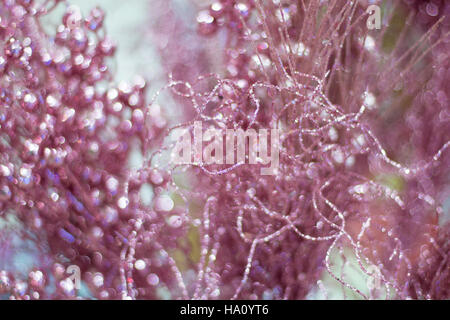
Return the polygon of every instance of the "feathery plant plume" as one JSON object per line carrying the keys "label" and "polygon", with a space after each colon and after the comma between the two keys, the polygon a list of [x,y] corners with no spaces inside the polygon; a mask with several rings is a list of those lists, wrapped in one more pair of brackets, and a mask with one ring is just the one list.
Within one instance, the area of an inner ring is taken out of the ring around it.
{"label": "feathery plant plume", "polygon": [[[146,82],[139,77],[134,84],[121,83],[115,86],[105,58],[114,54],[114,47],[102,31],[103,12],[96,7],[85,19],[76,7],[69,6],[54,36],[43,33],[38,22],[59,2],[35,3],[9,0],[1,4],[0,35],[2,39],[0,133],[0,213],[8,223],[2,228],[2,255],[11,255],[15,236],[27,239],[42,253],[33,270],[24,276],[1,264],[0,291],[12,299],[69,298],[89,290],[87,296],[104,299],[153,299],[157,298],[222,299],[302,299],[314,296],[332,297],[328,283],[338,283],[345,298],[449,299],[449,225],[444,203],[449,197],[449,129],[448,88],[450,7],[442,1],[316,1],[222,0],[198,11],[198,33],[217,46],[162,41],[161,50],[170,75],[168,84],[147,101]],[[279,164],[272,175],[260,175],[265,163],[258,157],[258,163],[208,164],[201,160],[182,165],[170,161],[178,136],[188,133],[195,136],[195,122],[202,122],[204,131],[279,129]],[[164,116],[162,92],[169,92],[178,107],[186,112],[186,121],[170,127]],[[369,29],[367,8],[374,4],[381,8],[381,29]],[[146,160],[139,169],[128,169],[128,157],[137,148]],[[66,269],[78,266],[83,287],[78,291]],[[215,61],[206,64],[199,56],[207,57],[212,49]],[[179,40],[183,32],[169,27],[174,32]],[[167,13],[172,11],[167,3],[161,3]],[[357,269],[357,275],[350,275],[350,268]]]}

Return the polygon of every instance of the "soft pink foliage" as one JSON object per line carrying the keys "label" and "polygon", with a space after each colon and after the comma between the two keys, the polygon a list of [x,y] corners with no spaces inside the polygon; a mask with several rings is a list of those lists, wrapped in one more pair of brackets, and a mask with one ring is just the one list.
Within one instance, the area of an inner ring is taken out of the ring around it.
{"label": "soft pink foliage", "polygon": [[[214,53],[220,70],[204,64],[208,46],[176,51],[183,31],[160,25],[176,35],[161,48],[170,77],[168,84],[151,99],[146,99],[146,82],[138,77],[135,83],[116,86],[105,59],[114,54],[114,46],[102,32],[103,11],[95,8],[86,19],[73,7],[68,8],[54,39],[39,28],[40,18],[50,10],[27,1],[8,0],[0,5],[0,34],[2,41],[0,57],[0,215],[14,214],[26,227],[25,238],[31,230],[46,262],[37,262],[25,290],[12,272],[0,272],[0,291],[18,299],[75,297],[75,290],[62,286],[68,265],[79,265],[85,283],[97,299],[129,298],[146,299],[162,298],[161,289],[169,291],[171,298],[218,299],[304,299],[325,273],[364,298],[449,299],[449,229],[442,203],[449,198],[450,133],[448,99],[450,77],[448,5],[425,6],[386,0],[382,30],[367,30],[366,1],[219,1],[198,13],[198,33],[221,44]],[[192,130],[194,119],[214,128],[281,128],[280,166],[275,176],[260,176],[261,165],[173,165],[165,159],[173,144],[166,137],[180,128]],[[362,273],[374,275],[369,266],[377,266],[380,289],[355,288],[335,264],[334,254],[346,261],[350,249]],[[179,107],[186,111],[187,121],[169,129],[158,107],[161,91],[170,92]],[[139,170],[128,169],[128,159],[135,146],[146,159]],[[151,206],[145,205],[140,193],[142,186],[152,186],[154,194]],[[51,294],[45,287],[55,278],[57,290]],[[167,6],[165,18],[176,19]],[[105,92],[100,89],[105,80],[109,86]]]}

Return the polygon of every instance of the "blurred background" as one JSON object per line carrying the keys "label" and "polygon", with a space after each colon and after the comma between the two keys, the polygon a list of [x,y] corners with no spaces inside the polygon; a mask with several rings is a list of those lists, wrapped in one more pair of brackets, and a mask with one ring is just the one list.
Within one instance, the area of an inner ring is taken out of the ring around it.
{"label": "blurred background", "polygon": [[[199,9],[206,5],[210,1],[188,0],[70,0],[70,3],[79,6],[85,15],[95,6],[101,7],[106,13],[105,23],[106,31],[111,39],[117,43],[117,52],[111,63],[117,81],[132,81],[136,75],[141,75],[149,82],[149,95],[153,94],[167,83],[168,76],[167,71],[171,69],[171,55],[178,54],[180,50],[184,48],[195,55],[196,50],[205,51],[207,56],[199,56],[199,59],[206,59],[205,64],[214,68],[220,65],[220,59],[211,55],[214,51],[205,49],[221,44],[216,40],[207,41],[197,35],[195,19]],[[11,250],[0,250],[0,269],[18,271],[25,275],[29,273],[34,260],[39,258],[35,255],[34,243],[30,240],[24,241],[17,237],[11,237],[6,243],[0,233],[0,242]],[[308,295],[307,299],[324,299],[357,298],[354,292],[343,288],[324,271],[323,277]],[[159,103],[164,103],[164,112],[169,122],[174,123],[179,122],[184,116],[181,108],[177,108],[175,102],[169,97],[163,96]],[[365,287],[370,279],[362,273],[355,262],[348,265],[345,273],[350,282],[361,288]],[[46,20],[44,27],[54,31],[64,11],[64,6],[60,6]],[[4,219],[0,219],[0,230],[20,228],[20,223],[11,215]],[[142,155],[135,153],[130,162],[130,166],[139,167],[142,162]],[[87,287],[83,285],[80,295],[86,297],[91,297]],[[170,18],[163,13],[168,6],[172,9],[170,13],[176,15],[175,19]],[[169,41],[176,44],[178,52],[172,51]],[[450,200],[445,204],[444,211],[449,213]],[[160,298],[169,298],[164,291],[160,291]],[[193,66],[199,67],[198,61],[193,61]],[[178,39],[170,39],[174,35],[178,35]],[[151,190],[147,196],[151,198]],[[333,261],[338,264],[337,257]],[[272,299],[270,295],[264,298]],[[326,290],[327,296],[323,295]]]}

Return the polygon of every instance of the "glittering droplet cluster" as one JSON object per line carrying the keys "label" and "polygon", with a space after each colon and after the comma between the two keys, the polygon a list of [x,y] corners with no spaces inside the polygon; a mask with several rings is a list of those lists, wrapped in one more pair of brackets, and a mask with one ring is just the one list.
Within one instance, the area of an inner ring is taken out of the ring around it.
{"label": "glittering droplet cluster", "polygon": [[[102,31],[104,12],[96,7],[84,18],[79,8],[71,5],[67,7],[61,23],[53,36],[42,32],[40,21],[53,10],[54,6],[23,1],[7,1],[1,4],[1,18],[0,35],[2,39],[0,88],[0,191],[0,210],[2,217],[14,216],[25,225],[24,237],[30,232],[40,240],[35,240],[46,259],[41,266],[42,270],[31,271],[28,283],[13,281],[13,270],[2,271],[2,293],[9,292],[13,297],[23,299],[50,297],[44,286],[51,278],[57,281],[55,297],[74,297],[75,289],[65,270],[70,265],[77,265],[81,267],[90,286],[97,290],[94,295],[105,298],[113,298],[121,295],[120,280],[121,253],[130,241],[136,226],[144,223],[138,199],[139,185],[163,182],[155,176],[157,172],[143,171],[131,173],[128,169],[128,155],[133,148],[148,148],[148,143],[157,137],[166,123],[159,109],[153,107],[150,112],[146,102],[146,81],[138,76],[133,82],[114,84],[107,59],[114,54],[115,45]],[[116,289],[108,291],[108,286]],[[59,258],[52,258],[55,253]]]}

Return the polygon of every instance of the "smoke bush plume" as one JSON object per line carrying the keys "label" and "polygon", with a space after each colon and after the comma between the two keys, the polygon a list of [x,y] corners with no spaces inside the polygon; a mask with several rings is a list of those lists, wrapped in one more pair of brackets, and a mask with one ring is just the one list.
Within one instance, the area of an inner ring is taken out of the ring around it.
{"label": "smoke bush plume", "polygon": [[[450,72],[449,4],[444,1],[377,1],[382,10],[381,29],[368,29],[366,9],[375,1],[346,1],[220,0],[198,11],[196,44],[183,41],[183,28],[167,1],[156,1],[164,17],[152,30],[169,75],[168,84],[149,99],[145,79],[137,77],[134,83],[118,82],[110,71],[107,58],[113,56],[115,47],[102,28],[104,12],[96,7],[84,18],[77,7],[68,5],[61,22],[52,35],[42,29],[42,19],[61,3],[57,1],[4,0],[0,5],[0,219],[0,293],[11,299],[50,299],[75,298],[84,290],[89,297],[104,299],[303,299],[318,291],[326,298],[325,274],[341,286],[345,298],[448,299],[450,286],[450,227],[443,203],[449,198],[450,132],[449,90]],[[202,121],[204,129],[280,129],[280,163],[273,175],[260,175],[264,163],[208,164],[199,161],[181,166],[170,161],[172,149],[182,132],[194,133],[194,121]],[[2,261],[11,261],[18,239],[38,252],[31,271],[24,276]],[[161,93],[169,93],[177,107],[185,111],[186,121],[171,126]],[[79,267],[83,288],[77,291],[67,270],[71,266]],[[362,286],[346,274],[352,264],[368,282]],[[137,151],[145,158],[140,169],[127,166],[132,153]]]}

